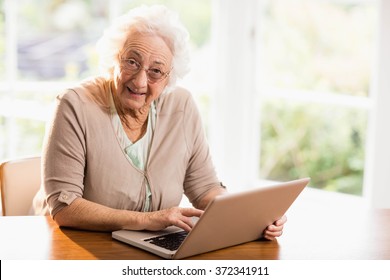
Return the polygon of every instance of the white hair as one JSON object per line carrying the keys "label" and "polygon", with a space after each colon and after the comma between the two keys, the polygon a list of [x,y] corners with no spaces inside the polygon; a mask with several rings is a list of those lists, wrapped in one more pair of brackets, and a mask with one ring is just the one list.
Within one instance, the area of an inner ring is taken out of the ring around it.
{"label": "white hair", "polygon": [[114,68],[119,62],[119,54],[122,52],[130,31],[135,30],[141,33],[153,34],[159,36],[165,40],[173,55],[172,62],[172,70],[169,77],[167,88],[174,87],[178,78],[183,78],[189,70],[189,35],[187,30],[181,23],[177,14],[169,10],[165,7],[161,5],[155,5],[153,6],[141,6],[130,11],[114,20],[111,26],[105,30],[103,35],[98,41],[96,46],[99,57],[99,67],[103,74],[113,78]]}

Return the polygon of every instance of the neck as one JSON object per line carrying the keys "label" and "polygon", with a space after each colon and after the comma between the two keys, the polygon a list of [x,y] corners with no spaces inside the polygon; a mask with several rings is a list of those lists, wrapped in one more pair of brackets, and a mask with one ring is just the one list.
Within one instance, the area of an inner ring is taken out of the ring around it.
{"label": "neck", "polygon": [[143,127],[146,127],[148,119],[149,109],[148,107],[148,109],[141,112],[129,110],[123,113],[124,114],[119,114],[119,116],[122,122],[128,129],[133,131],[142,130]]}
{"label": "neck", "polygon": [[[123,108],[123,107],[117,97],[116,94],[112,94],[113,99],[115,108],[122,123],[122,125],[126,133],[129,138],[133,143],[141,138],[145,133],[147,128],[148,118],[150,108],[150,104],[146,104],[141,108],[136,110]],[[112,87],[111,90],[115,90]]]}
{"label": "neck", "polygon": [[133,143],[137,141],[142,138],[145,133],[147,128],[148,118],[150,107],[141,108],[140,110],[118,110],[117,105],[117,111],[123,127],[126,133],[129,138]]}

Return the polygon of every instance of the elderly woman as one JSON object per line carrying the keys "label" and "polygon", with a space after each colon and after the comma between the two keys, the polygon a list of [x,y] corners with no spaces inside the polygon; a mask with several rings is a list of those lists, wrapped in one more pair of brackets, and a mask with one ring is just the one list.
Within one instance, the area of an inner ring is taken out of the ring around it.
{"label": "elderly woman", "polygon": [[[188,60],[188,33],[173,14],[162,6],[137,8],[117,19],[98,42],[102,68],[105,75],[87,80],[59,95],[54,116],[47,130],[42,157],[43,181],[42,188],[35,198],[34,204],[36,213],[49,213],[59,225],[90,230],[112,231],[120,229],[141,230],[160,230],[173,224],[189,232],[193,226],[191,217],[202,215],[203,210],[213,198],[226,192],[216,175],[202,126],[201,118],[191,94],[183,88],[174,87],[175,81],[187,72]],[[286,218],[283,217],[265,230],[264,237],[272,240],[281,235]],[[178,208],[184,193],[195,208]]]}

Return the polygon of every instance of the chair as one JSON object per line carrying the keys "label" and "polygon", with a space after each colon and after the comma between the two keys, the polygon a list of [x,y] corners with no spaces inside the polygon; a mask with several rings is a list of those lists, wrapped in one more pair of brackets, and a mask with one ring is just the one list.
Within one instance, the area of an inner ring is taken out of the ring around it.
{"label": "chair", "polygon": [[6,161],[0,164],[0,188],[1,194],[2,216],[18,216],[29,215],[30,207],[31,209],[33,199],[40,187],[41,179],[41,169],[40,165],[41,157],[30,157],[21,159]]}

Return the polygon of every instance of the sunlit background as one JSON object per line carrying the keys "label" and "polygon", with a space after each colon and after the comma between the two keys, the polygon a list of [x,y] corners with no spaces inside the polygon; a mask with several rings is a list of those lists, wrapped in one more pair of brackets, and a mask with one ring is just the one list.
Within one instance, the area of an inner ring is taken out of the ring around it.
{"label": "sunlit background", "polygon": [[163,4],[176,11],[190,32],[192,56],[191,73],[180,83],[192,92],[200,107],[215,164],[221,181],[235,190],[255,186],[261,179],[284,181],[308,176],[312,178],[311,187],[361,196],[371,187],[365,178],[365,167],[374,168],[375,160],[368,164],[367,155],[370,117],[374,105],[372,91],[378,57],[380,26],[380,1],[342,0],[242,0],[162,0],[158,1],[104,0],[0,0],[0,161],[11,158],[40,154],[45,127],[55,96],[62,90],[89,76],[98,74],[95,43],[112,19],[141,4]]}

